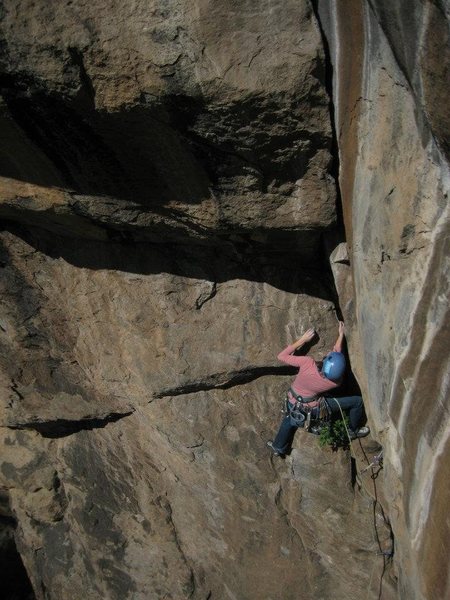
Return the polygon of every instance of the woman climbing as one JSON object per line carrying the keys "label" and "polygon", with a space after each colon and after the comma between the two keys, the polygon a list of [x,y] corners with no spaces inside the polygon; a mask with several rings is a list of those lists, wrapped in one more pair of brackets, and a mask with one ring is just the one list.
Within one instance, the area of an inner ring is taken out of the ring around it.
{"label": "woman climbing", "polygon": [[351,439],[367,436],[370,431],[368,427],[359,427],[363,414],[363,404],[361,396],[351,396],[336,398],[329,396],[323,397],[324,392],[329,392],[340,385],[345,371],[345,358],[341,351],[344,337],[344,323],[339,321],[339,334],[333,349],[322,362],[317,362],[309,356],[294,356],[294,352],[312,340],[316,334],[314,329],[309,329],[295,342],[284,349],[278,356],[279,360],[289,365],[298,367],[299,371],[287,395],[287,413],[282,422],[274,440],[267,443],[275,455],[283,457],[290,451],[294,435],[298,427],[302,426],[307,414],[314,408],[317,412],[325,408],[332,414],[340,413],[341,409],[348,412],[350,426],[349,431]]}

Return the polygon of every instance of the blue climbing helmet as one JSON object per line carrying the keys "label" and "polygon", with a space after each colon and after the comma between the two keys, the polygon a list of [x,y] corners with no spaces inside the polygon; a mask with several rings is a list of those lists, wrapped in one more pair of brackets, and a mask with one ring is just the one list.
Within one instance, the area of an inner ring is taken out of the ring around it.
{"label": "blue climbing helmet", "polygon": [[336,382],[341,379],[345,371],[346,365],[345,356],[340,352],[336,352],[331,352],[324,358],[322,368],[322,374],[328,379],[332,381]]}

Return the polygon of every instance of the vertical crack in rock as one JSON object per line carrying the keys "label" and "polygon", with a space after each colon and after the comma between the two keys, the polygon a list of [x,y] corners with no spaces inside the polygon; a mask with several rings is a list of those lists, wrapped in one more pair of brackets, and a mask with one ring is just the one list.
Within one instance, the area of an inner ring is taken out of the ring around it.
{"label": "vertical crack in rock", "polygon": [[191,598],[195,595],[196,589],[196,585],[194,572],[183,550],[179,536],[173,517],[173,512],[171,504],[168,498],[160,496],[156,501],[159,506],[164,510],[167,516],[167,523],[169,524],[176,547],[179,552],[181,557],[189,572],[189,576],[188,580],[183,587],[183,592],[187,598]]}
{"label": "vertical crack in rock", "polygon": [[[311,559],[311,553],[312,549],[307,546],[302,536],[302,529],[294,524],[289,517],[289,512],[283,504],[283,488],[281,482],[274,498],[274,503],[281,519],[284,520],[289,529],[294,532],[298,539],[304,552],[304,556],[303,560],[306,561],[307,567],[303,569],[304,571],[307,588],[308,597],[313,597],[315,590],[314,579],[317,575]],[[291,469],[291,475],[293,475],[292,467]]]}
{"label": "vertical crack in rock", "polygon": [[332,131],[331,153],[332,159],[331,167],[330,171],[333,176],[336,188],[336,203],[338,219],[338,223],[342,231],[342,235],[345,235],[343,223],[342,208],[342,204],[339,183],[339,157],[338,136],[336,128],[335,107],[335,101],[333,89],[333,80],[336,76],[331,56],[329,41],[325,30],[326,28],[322,20],[320,6],[322,0],[312,0],[312,5],[320,32],[325,60],[324,59],[323,79],[329,100],[329,113]]}

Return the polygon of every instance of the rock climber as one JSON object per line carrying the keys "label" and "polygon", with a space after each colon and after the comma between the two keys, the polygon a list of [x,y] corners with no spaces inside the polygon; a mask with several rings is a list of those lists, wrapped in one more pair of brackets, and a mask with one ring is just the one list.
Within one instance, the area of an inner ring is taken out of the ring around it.
{"label": "rock climber", "polygon": [[349,433],[351,440],[370,434],[369,428],[360,426],[363,415],[363,402],[361,396],[332,397],[330,392],[339,386],[342,381],[345,369],[345,358],[341,351],[345,332],[344,322],[339,322],[339,334],[332,351],[320,363],[308,356],[295,356],[294,352],[312,340],[317,335],[313,328],[308,329],[298,340],[284,349],[278,356],[279,360],[289,365],[298,367],[299,371],[291,387],[287,393],[286,414],[282,421],[278,432],[274,440],[267,443],[275,455],[282,457],[290,451],[295,432],[299,426],[303,426],[304,420],[308,413],[314,409],[318,411],[325,408],[329,414],[334,415],[343,411],[348,412],[349,422]]}

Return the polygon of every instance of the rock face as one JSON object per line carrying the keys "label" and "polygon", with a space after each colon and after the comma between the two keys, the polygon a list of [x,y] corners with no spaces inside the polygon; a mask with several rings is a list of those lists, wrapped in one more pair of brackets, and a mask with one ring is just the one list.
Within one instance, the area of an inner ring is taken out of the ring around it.
{"label": "rock face", "polygon": [[[419,599],[446,597],[445,460],[448,433],[435,406],[444,406],[446,279],[438,275],[445,259],[447,118],[439,83],[448,65],[436,48],[445,31],[440,3],[417,5],[408,29],[401,22],[408,3],[352,2],[330,15],[326,3],[309,1],[225,2],[220,0],[51,3],[7,0],[2,8],[2,127],[7,144],[0,150],[0,260],[1,510],[7,542],[0,549],[12,557],[11,530],[37,599],[264,599],[396,597],[397,577],[399,597]],[[353,444],[353,455],[318,448],[317,438],[299,430],[292,453],[284,463],[271,457],[265,443],[277,428],[283,396],[293,373],[276,362],[277,352],[313,324],[321,337],[310,353],[320,359],[336,337],[336,292],[327,258],[331,251],[331,266],[348,328],[352,364],[363,391],[375,440]],[[336,122],[340,165],[339,178],[347,240],[343,245],[332,164],[332,120]],[[327,51],[334,66],[332,115],[325,77]],[[380,449],[384,447],[384,469],[362,469]],[[427,406],[426,423],[420,423],[420,407]]]}
{"label": "rock face", "polygon": [[450,596],[450,582],[446,550],[450,536],[448,517],[448,453],[450,430],[448,423],[448,370],[449,222],[448,197],[450,177],[448,158],[449,128],[447,102],[442,101],[450,73],[448,15],[448,5],[438,2],[355,2],[351,12],[347,6],[326,19],[335,72],[335,114],[341,161],[340,185],[349,244],[350,269],[341,260],[335,264],[341,288],[341,306],[352,324],[351,351],[354,367],[365,396],[371,422],[384,449],[386,499],[395,536],[400,598],[440,599]]}
{"label": "rock face", "polygon": [[[226,4],[222,2],[81,3],[49,8],[46,2],[5,4],[4,32],[3,123],[10,144],[2,161],[1,215],[7,222],[2,238],[2,483],[16,527],[16,543],[38,598],[175,598],[297,598],[301,588],[309,598],[366,592],[371,566],[382,569],[372,531],[373,501],[352,491],[348,456],[319,452],[316,439],[301,434],[287,465],[272,462],[265,443],[278,425],[283,394],[292,374],[276,362],[276,353],[312,323],[322,334],[314,356],[321,357],[336,337],[335,296],[321,238],[336,222],[334,181],[330,173],[331,124],[324,78],[324,56],[319,29],[309,2]],[[354,556],[355,576],[349,580],[342,552]]]}
{"label": "rock face", "polygon": [[[316,437],[298,433],[297,446],[286,465],[273,463],[264,444],[278,423],[283,392],[290,378],[272,355],[311,322],[320,322],[322,339],[314,353],[323,354],[337,332],[329,290],[314,271],[293,273],[287,290],[279,276],[282,269],[275,256],[252,256],[244,266],[235,255],[183,247],[172,251],[159,247],[93,242],[76,243],[41,231],[26,240],[11,232],[3,233],[2,345],[4,366],[2,480],[18,525],[16,540],[38,597],[63,598],[144,598],[269,597],[297,598],[300,585],[308,597],[343,597],[353,590],[365,594],[371,567],[381,568],[370,520],[373,514],[373,501],[352,491],[349,457],[319,450]],[[355,578],[348,579],[342,551],[354,556]]]}
{"label": "rock face", "polygon": [[[33,186],[5,181],[6,196],[2,203],[2,213],[9,218],[19,209],[34,222],[34,212],[45,213],[44,226],[55,223],[73,235],[75,224],[77,235],[92,233],[93,224],[102,232],[111,229],[160,241],[185,238],[211,241],[228,233],[259,239],[272,231],[322,228],[334,224],[335,185],[329,173],[331,132],[327,95],[323,85],[324,59],[320,34],[309,2],[249,2],[244,8],[239,1],[225,4],[220,0],[134,2],[124,7],[122,2],[77,2],[55,8],[43,2],[13,0],[4,4],[3,29],[3,125],[9,143],[2,161],[2,174]],[[60,195],[41,188],[64,188]]]}

